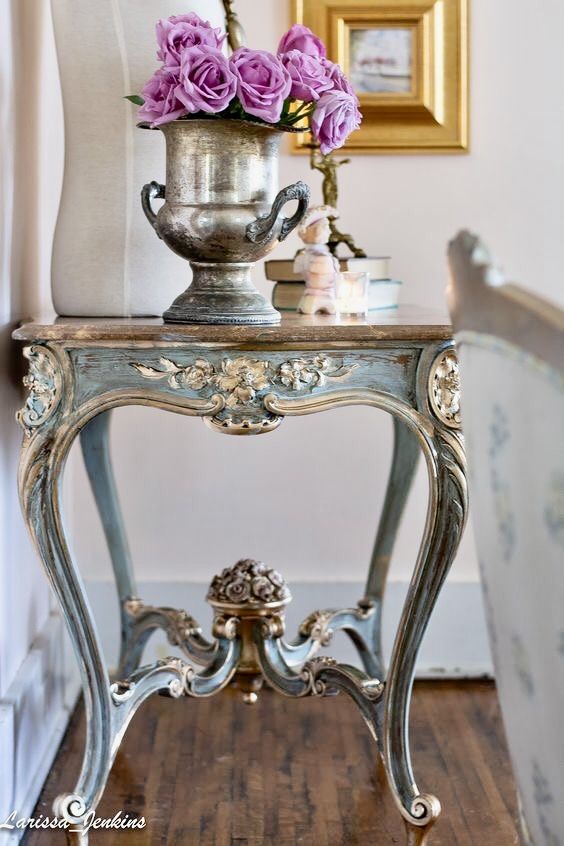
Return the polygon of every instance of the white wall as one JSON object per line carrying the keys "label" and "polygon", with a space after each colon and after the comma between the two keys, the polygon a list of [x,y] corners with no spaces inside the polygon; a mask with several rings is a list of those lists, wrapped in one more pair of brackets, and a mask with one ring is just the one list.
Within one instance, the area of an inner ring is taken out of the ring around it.
{"label": "white wall", "polygon": [[[14,120],[14,81],[17,60],[12,50],[10,22],[15,25],[8,2],[2,2],[2,18],[8,25],[0,30],[1,45],[0,58],[2,62],[1,133],[3,142],[0,152],[2,157],[0,221],[1,255],[0,297],[2,344],[1,371],[1,458],[0,517],[2,521],[0,565],[3,577],[1,599],[5,613],[0,614],[0,626],[13,615],[13,619],[0,638],[0,692],[6,689],[26,655],[30,640],[42,624],[47,608],[47,592],[43,583],[37,586],[36,566],[29,570],[32,558],[19,514],[15,482],[15,470],[21,436],[14,419],[15,410],[21,403],[21,386],[16,353],[9,337],[17,321],[36,297],[37,287],[36,270],[37,255],[35,250],[37,221],[31,214],[28,222],[29,248],[26,252],[21,245],[23,209],[30,183],[20,179],[22,172],[17,170],[16,147],[22,140],[23,123]],[[9,610],[15,607],[18,590],[18,576],[31,583],[27,613],[12,615]],[[34,156],[28,163],[30,170],[35,168],[36,162]],[[21,226],[13,225],[15,216]],[[34,120],[32,103],[30,122]],[[29,284],[23,282],[27,277]]]}

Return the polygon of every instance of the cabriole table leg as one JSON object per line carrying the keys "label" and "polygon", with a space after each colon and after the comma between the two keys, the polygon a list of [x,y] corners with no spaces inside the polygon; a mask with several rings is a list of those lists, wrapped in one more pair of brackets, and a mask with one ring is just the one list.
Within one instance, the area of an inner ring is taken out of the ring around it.
{"label": "cabriole table leg", "polygon": [[364,604],[373,603],[375,608],[372,648],[379,668],[378,676],[383,677],[382,632],[382,615],[384,595],[389,567],[398,529],[412,484],[418,462],[420,451],[417,439],[408,426],[398,418],[393,417],[394,443],[392,461],[385,497],[370,564],[365,591]]}
{"label": "cabriole table leg", "polygon": [[467,499],[464,454],[460,434],[437,428],[434,436],[426,441],[425,455],[429,473],[430,497],[425,531],[418,559],[400,620],[387,676],[383,701],[381,752],[391,789],[410,831],[409,844],[424,844],[426,834],[440,813],[440,804],[434,796],[419,793],[412,770],[409,745],[409,711],[415,666],[420,646],[431,615],[461,538],[467,513]]}
{"label": "cabriole table leg", "polygon": [[79,434],[85,465],[108,547],[115,579],[118,596],[121,628],[120,652],[117,673],[119,678],[129,674],[139,666],[142,654],[142,646],[131,654],[129,647],[131,625],[126,606],[127,601],[138,596],[128,544],[111,462],[109,439],[109,429],[112,411],[106,411],[91,419]]}
{"label": "cabriole table leg", "polygon": [[[108,678],[97,633],[82,582],[71,558],[63,527],[60,505],[62,474],[66,458],[74,436],[65,425],[64,372],[55,352],[46,347],[35,346],[26,349],[26,355],[30,361],[30,375],[27,382],[31,389],[27,404],[17,416],[25,431],[19,470],[19,491],[24,515],[31,535],[61,608],[78,662],[81,674],[86,718],[86,744],[82,767],[74,793],[58,796],[54,808],[57,816],[67,821],[72,828],[79,827],[87,812],[96,806],[103,790],[111,767],[111,704]],[[88,836],[69,830],[69,844],[85,846]]]}
{"label": "cabriole table leg", "polygon": [[418,846],[425,843],[427,834],[440,812],[440,804],[434,796],[418,793],[412,769],[409,745],[409,712],[413,680],[418,653],[431,615],[459,545],[466,521],[468,506],[465,451],[460,425],[458,364],[452,343],[437,349],[429,348],[423,355],[418,368],[419,400],[420,413],[417,417],[417,432],[427,465],[429,484],[429,499],[425,530],[394,643],[383,700],[381,751],[391,790],[407,824],[410,845]]}

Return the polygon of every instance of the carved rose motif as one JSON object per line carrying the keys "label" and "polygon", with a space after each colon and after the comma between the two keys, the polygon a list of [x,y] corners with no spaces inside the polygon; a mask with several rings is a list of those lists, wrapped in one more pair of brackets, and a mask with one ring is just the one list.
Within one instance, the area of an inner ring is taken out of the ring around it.
{"label": "carved rose motif", "polygon": [[458,360],[455,351],[450,348],[440,356],[435,363],[430,375],[430,399],[433,410],[439,419],[448,426],[454,428],[460,428],[461,421],[460,410],[460,377]]}
{"label": "carved rose motif", "polygon": [[247,358],[240,358],[236,359],[223,359],[221,363],[221,372],[213,377],[213,381],[222,391],[227,393],[226,405],[231,408],[251,403],[255,398],[257,392],[269,386],[272,380],[268,377],[269,365],[268,361],[260,361]]}
{"label": "carved rose motif", "polygon": [[270,581],[277,587],[281,588],[285,585],[285,581],[282,575],[277,571],[273,569],[269,569],[269,575]]}
{"label": "carved rose motif", "polygon": [[209,384],[213,376],[214,368],[210,363],[203,359],[197,359],[192,367],[185,368],[182,381],[186,386],[195,390],[199,390]]}
{"label": "carved rose motif", "polygon": [[285,582],[280,573],[260,562],[249,559],[245,559],[236,563],[233,567],[224,569],[222,573],[213,579],[208,592],[207,599],[212,602],[223,602],[241,604],[252,604],[279,601],[286,601],[290,599],[290,594]]}
{"label": "carved rose motif", "polygon": [[359,365],[344,366],[342,362],[336,364],[332,358],[321,355],[291,359],[273,369],[269,361],[253,359],[246,357],[232,358],[224,358],[217,367],[206,359],[196,359],[192,365],[182,366],[167,358],[161,356],[159,363],[162,369],[135,362],[131,364],[144,378],[156,380],[166,379],[168,386],[175,390],[187,388],[197,391],[207,387],[215,387],[224,395],[226,407],[236,409],[252,404],[256,399],[259,392],[269,388],[277,382],[294,391],[299,391],[323,386],[328,379],[337,380],[345,378]]}
{"label": "carved rose motif", "polygon": [[232,602],[245,602],[251,597],[251,591],[249,583],[244,579],[238,578],[226,584],[225,591],[226,597]]}
{"label": "carved rose motif", "polygon": [[315,377],[315,372],[307,368],[306,362],[302,359],[294,359],[282,364],[279,369],[279,378],[281,383],[297,391],[303,387],[310,384]]}
{"label": "carved rose motif", "polygon": [[255,596],[266,601],[270,601],[273,597],[275,590],[275,585],[265,576],[258,576],[252,580],[252,591]]}
{"label": "carved rose motif", "polygon": [[280,365],[277,376],[279,381],[284,385],[296,391],[301,390],[308,386],[313,387],[323,386],[326,382],[327,378],[338,379],[348,376],[356,365],[352,367],[336,366],[328,356],[318,355],[311,359],[299,358],[289,360]]}

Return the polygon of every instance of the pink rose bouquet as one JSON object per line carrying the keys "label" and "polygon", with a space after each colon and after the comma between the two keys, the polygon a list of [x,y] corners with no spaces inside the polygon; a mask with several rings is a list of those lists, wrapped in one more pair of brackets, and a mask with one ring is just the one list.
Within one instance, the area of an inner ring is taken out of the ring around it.
{"label": "pink rose bouquet", "polygon": [[162,64],[143,88],[141,96],[133,94],[127,98],[139,106],[139,118],[155,127],[174,120],[208,116],[244,119],[290,129],[311,130],[324,155],[343,145],[349,134],[360,125],[361,117],[358,100],[351,85],[339,66],[327,59],[325,45],[309,28],[295,23],[282,38],[276,54],[240,47],[228,59],[222,51],[225,36],[193,12],[158,21],[156,27],[157,57]]}

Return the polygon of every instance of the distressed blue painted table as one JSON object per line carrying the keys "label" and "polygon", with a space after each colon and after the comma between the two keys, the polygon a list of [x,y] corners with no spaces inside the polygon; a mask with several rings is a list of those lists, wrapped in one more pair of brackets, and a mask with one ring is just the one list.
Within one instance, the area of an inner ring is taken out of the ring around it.
{"label": "distressed blue painted table", "polygon": [[[347,692],[358,706],[378,746],[390,787],[407,826],[409,844],[422,844],[441,809],[437,798],[418,789],[411,767],[408,731],[409,705],[416,658],[431,613],[461,537],[467,508],[464,450],[460,430],[458,364],[448,323],[426,310],[407,308],[363,321],[337,322],[334,318],[289,316],[277,327],[183,326],[136,320],[63,320],[25,324],[14,335],[28,344],[23,352],[29,363],[26,403],[17,417],[24,430],[19,482],[22,506],[34,541],[63,611],[81,669],[87,721],[87,738],[82,770],[74,791],[57,798],[55,812],[78,825],[88,811],[96,808],[127,725],[142,702],[157,690],[172,697],[212,695],[234,680],[251,703],[264,679],[280,693],[296,697]],[[355,608],[315,611],[303,622],[293,640],[284,638],[284,610],[291,596],[281,574],[252,560],[240,561],[213,579],[207,597],[215,612],[210,640],[185,610],[146,605],[137,593],[111,469],[108,447],[108,426],[111,409],[132,403],[199,417],[218,434],[252,435],[271,432],[287,418],[350,405],[364,405],[386,410],[394,417],[395,441],[391,472],[363,598]],[[70,446],[78,434],[112,558],[121,613],[121,651],[118,672],[110,679],[84,588],[65,539],[60,510],[61,475]],[[425,457],[429,481],[429,505],[425,528],[388,668],[384,668],[381,650],[382,599],[395,536],[420,451]],[[154,631],[161,628],[185,656],[141,665],[144,645]],[[361,669],[317,654],[340,629],[347,633],[357,647]],[[88,835],[73,833],[70,842],[85,844]]]}

